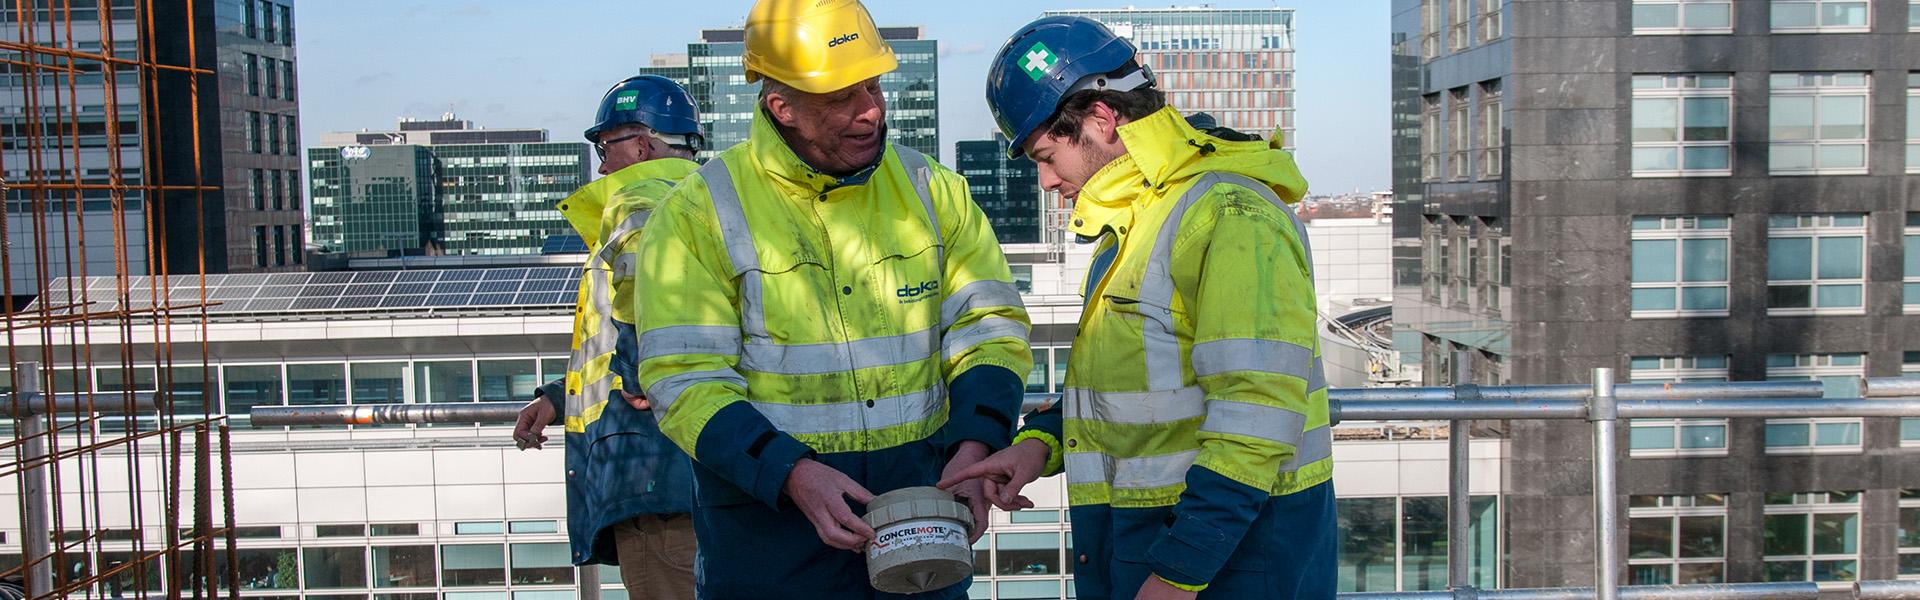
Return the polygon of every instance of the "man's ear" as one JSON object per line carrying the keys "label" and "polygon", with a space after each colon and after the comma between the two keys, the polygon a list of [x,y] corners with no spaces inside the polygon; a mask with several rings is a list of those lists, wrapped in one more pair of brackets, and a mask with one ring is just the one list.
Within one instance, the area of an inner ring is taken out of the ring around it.
{"label": "man's ear", "polygon": [[1083,127],[1090,125],[1094,128],[1095,138],[1110,144],[1118,142],[1117,129],[1120,124],[1120,117],[1119,113],[1103,101],[1096,100],[1092,105],[1088,118],[1083,121]]}
{"label": "man's ear", "polygon": [[768,114],[779,124],[785,127],[792,128],[796,126],[795,110],[792,101],[781,91],[772,91],[767,94],[764,102]]}

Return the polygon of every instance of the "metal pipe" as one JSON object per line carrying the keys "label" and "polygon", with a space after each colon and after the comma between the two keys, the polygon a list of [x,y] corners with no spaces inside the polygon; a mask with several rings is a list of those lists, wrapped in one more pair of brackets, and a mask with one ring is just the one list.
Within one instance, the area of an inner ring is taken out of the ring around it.
{"label": "metal pipe", "polygon": [[469,402],[465,403],[421,404],[311,405],[307,406],[262,406],[252,408],[250,422],[254,427],[316,425],[360,425],[402,423],[451,423],[456,422],[513,423],[526,402]]}
{"label": "metal pipe", "polygon": [[[1616,398],[1623,400],[1746,398],[1821,398],[1824,393],[1824,385],[1817,381],[1770,381],[1766,382],[1656,383],[1616,385]],[[1329,390],[1330,401],[1443,401],[1463,399],[1462,391],[1448,387],[1405,387],[1401,388],[1342,388]],[[1524,386],[1490,386],[1473,388],[1471,398],[1504,401],[1537,401],[1560,400],[1584,401],[1592,388],[1584,385],[1528,385]]]}
{"label": "metal pipe", "polygon": [[577,567],[577,587],[579,600],[601,600],[601,584],[599,580],[599,570],[603,566],[595,564],[588,564]]}
{"label": "metal pipe", "polygon": [[[1622,600],[1817,600],[1821,597],[1818,585],[1811,582],[1775,582],[1769,583],[1698,584],[1687,585],[1623,586],[1617,589]],[[1337,594],[1340,600],[1449,600],[1475,598],[1486,600],[1589,600],[1596,597],[1597,589],[1589,587],[1568,588],[1495,589],[1450,591],[1349,593]],[[1892,583],[1899,586],[1918,582],[1897,582],[1862,582],[1867,583]]]}
{"label": "metal pipe", "polygon": [[1854,597],[1858,600],[1898,600],[1920,598],[1920,581],[1864,581],[1856,582],[1854,586]]}
{"label": "metal pipe", "polygon": [[[16,418],[16,428],[22,440],[22,464],[36,465],[25,470],[22,485],[22,533],[25,549],[24,560],[29,565],[26,592],[28,597],[50,595],[53,590],[52,563],[49,556],[51,552],[48,465],[42,463],[46,457],[47,416],[28,415]],[[42,382],[39,362],[21,362],[18,377],[22,399],[38,397]]]}
{"label": "metal pipe", "polygon": [[1862,389],[1862,394],[1869,398],[1907,398],[1920,397],[1920,378],[1898,377],[1879,377],[1877,378],[1867,378]]}
{"label": "metal pipe", "polygon": [[[1471,494],[1469,488],[1470,460],[1470,420],[1453,420],[1449,422],[1448,555],[1449,588],[1460,589],[1469,587],[1469,558],[1468,537]],[[1464,394],[1476,387],[1471,382],[1471,352],[1459,351],[1454,354],[1453,388]]]}
{"label": "metal pipe", "polygon": [[1617,600],[1620,568],[1616,558],[1619,554],[1618,505],[1616,497],[1617,435],[1619,413],[1615,395],[1613,368],[1600,367],[1592,370],[1592,390],[1588,420],[1592,423],[1593,441],[1593,494],[1595,510],[1594,524],[1596,537],[1594,549],[1596,599],[1601,600]]}
{"label": "metal pipe", "polygon": [[1752,398],[1698,400],[1643,400],[1618,404],[1620,418],[1689,418],[1712,417],[1768,418],[1821,417],[1920,417],[1920,398],[1900,399],[1829,398],[1785,399]]}

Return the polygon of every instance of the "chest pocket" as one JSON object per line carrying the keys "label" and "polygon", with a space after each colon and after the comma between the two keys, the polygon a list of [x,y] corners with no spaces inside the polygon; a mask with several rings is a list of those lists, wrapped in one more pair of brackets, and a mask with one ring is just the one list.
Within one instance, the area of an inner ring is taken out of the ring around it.
{"label": "chest pocket", "polygon": [[920,228],[910,232],[892,232],[888,235],[871,237],[874,248],[874,262],[868,267],[867,279],[876,303],[882,310],[896,315],[903,331],[894,333],[917,330],[937,323],[941,302],[946,295],[954,290],[947,289],[942,262],[944,249],[930,233]]}

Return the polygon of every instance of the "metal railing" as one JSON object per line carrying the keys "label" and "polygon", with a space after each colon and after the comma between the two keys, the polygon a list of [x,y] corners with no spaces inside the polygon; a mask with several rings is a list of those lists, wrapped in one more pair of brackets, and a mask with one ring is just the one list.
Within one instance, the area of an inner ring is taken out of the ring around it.
{"label": "metal railing", "polygon": [[[1717,598],[1751,600],[1820,598],[1822,589],[1814,582],[1736,583],[1621,587],[1620,516],[1617,501],[1619,420],[1645,418],[1920,417],[1920,379],[1862,378],[1858,398],[1828,398],[1820,381],[1647,384],[1615,384],[1613,368],[1593,369],[1589,385],[1477,386],[1335,389],[1328,392],[1333,423],[1348,421],[1449,420],[1448,591],[1345,593],[1341,598],[1385,600],[1461,599],[1546,600],[1581,598],[1644,600],[1687,600]],[[1587,420],[1593,429],[1594,555],[1596,587],[1479,589],[1470,585],[1468,559],[1470,436],[1465,434],[1474,420]],[[486,402],[482,403],[255,407],[250,418],[254,426],[467,422],[512,423],[524,402]],[[1853,586],[1849,597],[1867,600],[1920,597],[1920,581],[1860,581]],[[1027,394],[1023,411],[1042,409],[1059,400],[1059,394]],[[1461,368],[1454,380],[1466,380],[1465,361],[1455,361]]]}

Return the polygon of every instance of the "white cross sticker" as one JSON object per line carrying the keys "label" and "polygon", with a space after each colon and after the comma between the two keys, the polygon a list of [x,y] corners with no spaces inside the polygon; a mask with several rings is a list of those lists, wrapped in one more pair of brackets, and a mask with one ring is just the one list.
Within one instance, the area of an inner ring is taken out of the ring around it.
{"label": "white cross sticker", "polygon": [[1025,70],[1038,72],[1043,71],[1048,67],[1047,60],[1050,55],[1045,49],[1036,49],[1025,55],[1027,62],[1022,66]]}

